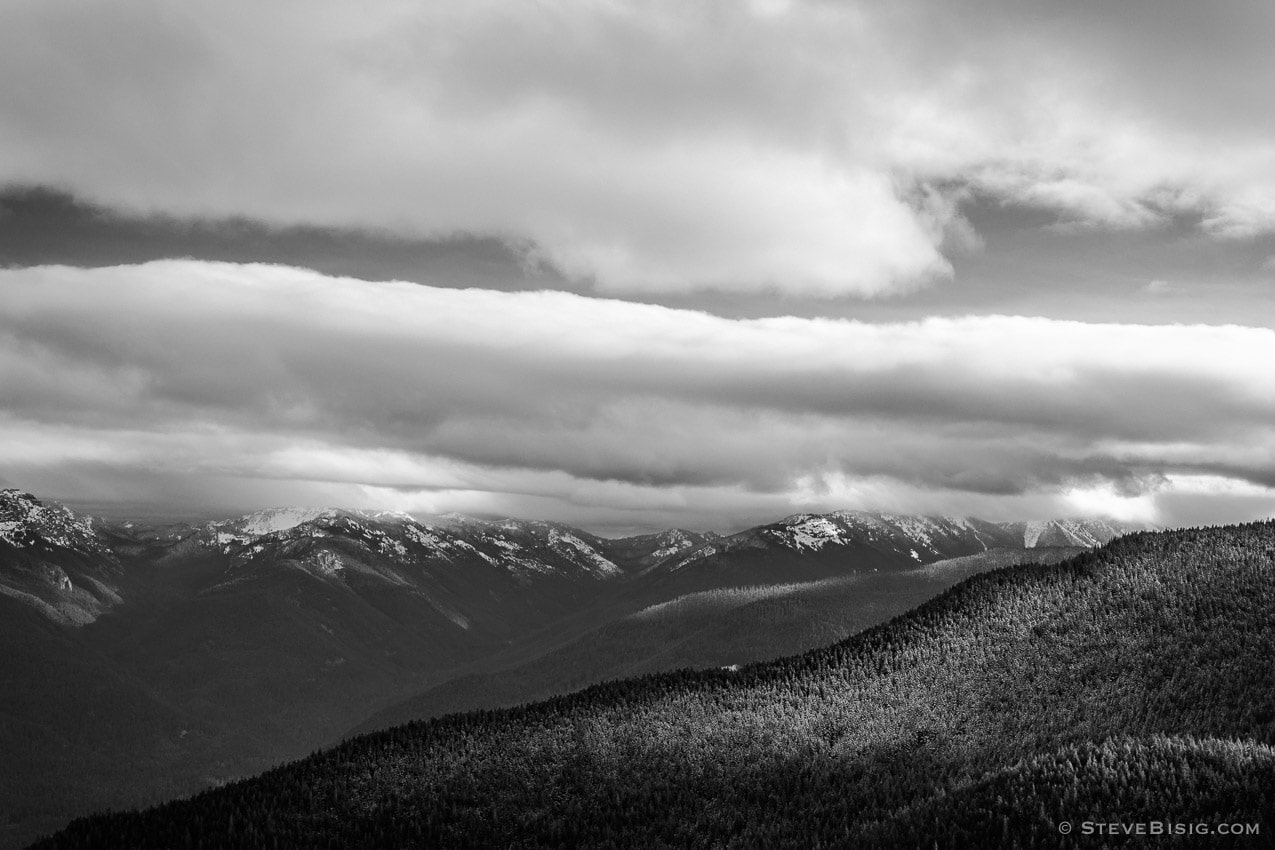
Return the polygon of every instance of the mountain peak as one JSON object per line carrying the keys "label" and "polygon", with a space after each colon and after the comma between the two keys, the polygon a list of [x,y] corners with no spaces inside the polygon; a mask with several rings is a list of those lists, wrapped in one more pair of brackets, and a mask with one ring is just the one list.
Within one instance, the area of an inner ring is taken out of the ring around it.
{"label": "mountain peak", "polygon": [[377,522],[398,523],[417,522],[416,518],[412,515],[406,512],[394,510],[360,510],[352,512],[363,518]]}
{"label": "mountain peak", "polygon": [[30,493],[14,488],[0,490],[0,539],[20,548],[27,548],[42,545],[73,549],[93,549],[98,546],[91,518],[79,516],[60,504],[43,502]]}
{"label": "mountain peak", "polygon": [[14,488],[0,489],[0,540],[21,551],[17,556],[0,558],[0,594],[23,601],[56,622],[68,625],[83,625],[93,621],[104,611],[122,601],[113,582],[119,563],[115,554],[100,541],[89,517],[81,517],[60,504],[43,502],[31,494]]}

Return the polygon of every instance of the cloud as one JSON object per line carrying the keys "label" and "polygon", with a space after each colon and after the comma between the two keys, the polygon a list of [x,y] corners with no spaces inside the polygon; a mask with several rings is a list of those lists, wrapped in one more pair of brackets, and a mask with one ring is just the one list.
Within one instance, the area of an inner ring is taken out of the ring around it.
{"label": "cloud", "polygon": [[701,289],[824,296],[886,294],[950,277],[950,246],[977,241],[959,212],[966,192],[1052,210],[1071,226],[1137,228],[1188,212],[1216,237],[1240,238],[1272,229],[1275,163],[1267,141],[1275,130],[1263,103],[1274,60],[1259,33],[1270,32],[1272,11],[1261,4],[1211,3],[1206,13],[1189,3],[1072,4],[1057,8],[997,0],[962,3],[597,3],[335,4],[162,3],[144,0],[89,6],[53,0],[8,3],[0,60],[0,182],[47,183],[110,206],[184,216],[246,216],[276,225],[373,228],[418,237],[470,234],[501,238],[605,293],[649,293]]}
{"label": "cloud", "polygon": [[691,311],[555,292],[504,292],[350,280],[282,266],[167,261],[90,270],[56,267],[0,270],[6,308],[0,315],[0,466],[12,480],[71,480],[67,470],[114,471],[146,491],[148,474],[235,483],[225,491],[241,501],[257,480],[259,497],[308,484],[361,503],[394,495],[395,505],[470,507],[633,525],[688,514],[718,525],[761,519],[804,505],[1015,514],[1098,505],[1066,494],[1116,492],[1129,499],[1160,498],[1166,475],[1209,475],[1262,488],[1275,486],[1274,330],[1244,327],[1095,324],[1015,316],[970,317],[887,324],[785,317],[738,321]]}

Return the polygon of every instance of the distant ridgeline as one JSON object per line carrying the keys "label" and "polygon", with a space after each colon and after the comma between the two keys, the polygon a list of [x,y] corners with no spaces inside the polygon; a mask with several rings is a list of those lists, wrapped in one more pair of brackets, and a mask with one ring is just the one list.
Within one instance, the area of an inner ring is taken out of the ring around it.
{"label": "distant ridgeline", "polygon": [[38,847],[644,847],[866,847],[1109,846],[1105,839],[1079,834],[1082,822],[1256,823],[1261,835],[1247,838],[1189,837],[1171,846],[1271,846],[1275,819],[1275,523],[1134,535],[1056,565],[1002,569],[976,576],[903,616],[825,649],[740,669],[659,674],[592,687],[576,694],[518,708],[456,715],[367,735],[260,776],[142,812],[110,814],[79,820]]}

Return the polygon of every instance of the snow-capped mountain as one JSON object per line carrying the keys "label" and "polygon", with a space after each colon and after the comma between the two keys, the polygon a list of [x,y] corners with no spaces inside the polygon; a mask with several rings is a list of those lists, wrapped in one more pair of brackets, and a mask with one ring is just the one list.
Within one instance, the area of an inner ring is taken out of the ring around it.
{"label": "snow-capped mountain", "polygon": [[326,509],[279,509],[258,512],[232,520],[208,523],[197,532],[202,544],[232,558],[237,566],[282,563],[308,570],[318,576],[339,579],[357,574],[395,584],[416,584],[423,570],[495,570],[524,585],[549,578],[603,580],[619,577],[622,569],[607,557],[602,539],[560,524],[514,520],[490,521],[453,516],[441,524],[423,524],[407,514]]}
{"label": "snow-capped mountain", "polygon": [[101,548],[91,518],[79,516],[60,504],[44,504],[33,495],[16,489],[0,489],[0,539],[14,546],[25,549],[42,549],[59,548],[69,550],[93,550]]}
{"label": "snow-capped mountain", "polygon": [[302,573],[350,593],[365,594],[378,588],[403,588],[461,627],[505,607],[564,606],[564,599],[598,588],[681,572],[694,565],[707,565],[714,575],[706,586],[798,580],[865,569],[904,568],[1000,548],[1101,545],[1129,528],[1098,520],[993,523],[971,518],[910,516],[856,511],[796,515],[729,536],[677,530],[610,540],[558,523],[449,515],[424,523],[404,513],[285,507],[194,525],[152,525],[98,522],[15,489],[0,493],[0,593],[29,602],[60,622],[89,623],[121,600],[121,574],[129,569],[164,564],[163,581],[195,569],[200,593],[223,593],[282,575]]}
{"label": "snow-capped mountain", "polygon": [[607,541],[583,531],[558,523],[512,519],[488,520],[452,515],[448,529],[456,534],[463,535],[484,559],[494,564],[501,563],[528,573],[571,575],[595,579],[615,579],[623,574],[621,567],[608,557]]}
{"label": "snow-capped mountain", "polygon": [[910,516],[848,511],[839,511],[827,514],[798,514],[702,545],[662,565],[661,569],[677,570],[701,560],[741,552],[780,551],[811,556],[842,556],[852,549],[868,550],[882,556],[919,564],[1006,546],[1021,546],[1012,533],[993,523],[963,518]]}
{"label": "snow-capped mountain", "polygon": [[238,518],[208,523],[207,528],[215,531],[219,536],[218,543],[229,543],[233,541],[246,541],[254,537],[287,530],[322,517],[336,515],[336,510],[295,507],[287,507],[261,510]]}
{"label": "snow-capped mountain", "polygon": [[847,557],[856,551],[905,563],[926,564],[948,558],[965,556],[997,548],[1072,547],[1095,547],[1138,528],[1100,520],[1055,520],[1036,522],[996,523],[968,517],[902,515],[856,511],[838,511],[826,514],[795,514],[782,520],[699,545],[659,565],[660,570],[678,570],[702,560],[744,553],[778,552],[825,557]]}
{"label": "snow-capped mountain", "polygon": [[1096,519],[1064,519],[1054,520],[1008,523],[1003,526],[1017,534],[1021,532],[1022,545],[1026,548],[1053,546],[1071,546],[1094,547],[1102,545],[1117,537],[1144,528],[1139,526]]}
{"label": "snow-capped mountain", "polygon": [[672,529],[656,533],[604,540],[606,550],[612,559],[628,569],[642,569],[651,567],[676,555],[720,538],[718,534],[711,532],[697,532],[680,529]]}
{"label": "snow-capped mountain", "polygon": [[58,623],[80,625],[93,621],[105,611],[121,602],[118,585],[119,563],[114,553],[102,542],[90,518],[80,516],[59,504],[46,504],[31,494],[14,489],[0,490],[0,594],[27,603]]}

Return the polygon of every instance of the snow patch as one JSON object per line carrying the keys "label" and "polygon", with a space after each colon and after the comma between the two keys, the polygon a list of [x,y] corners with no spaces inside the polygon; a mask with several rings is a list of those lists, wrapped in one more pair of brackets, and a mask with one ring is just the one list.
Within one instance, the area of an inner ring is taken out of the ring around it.
{"label": "snow patch", "polygon": [[17,548],[27,548],[42,543],[63,548],[102,553],[101,549],[89,518],[79,516],[59,504],[44,505],[32,495],[15,489],[0,490],[0,538]]}
{"label": "snow patch", "polygon": [[286,530],[322,517],[334,515],[334,511],[330,509],[296,508],[274,508],[255,512],[233,522],[241,533],[253,536],[259,536]]}
{"label": "snow patch", "polygon": [[579,564],[581,558],[585,562],[581,565],[591,572],[602,575],[611,576],[619,574],[621,570],[618,566],[600,554],[585,542],[569,533],[562,532],[555,528],[551,528],[549,534],[549,545],[551,549]]}
{"label": "snow patch", "polygon": [[406,525],[404,531],[405,536],[411,541],[425,547],[437,550],[448,548],[450,544],[434,532],[413,522]]}
{"label": "snow patch", "polygon": [[881,518],[892,526],[900,533],[909,539],[932,551],[937,551],[934,542],[935,535],[941,533],[942,529],[932,520],[927,517],[919,516],[904,516],[883,514]]}
{"label": "snow patch", "polygon": [[805,549],[818,550],[828,543],[844,543],[843,528],[826,516],[807,515],[795,518],[796,522],[786,525],[783,530],[787,539],[785,541],[789,546],[800,551]]}
{"label": "snow patch", "polygon": [[680,569],[695,561],[710,557],[717,554],[721,551],[717,546],[711,545],[707,545],[696,549],[673,565],[668,569],[675,570]]}

